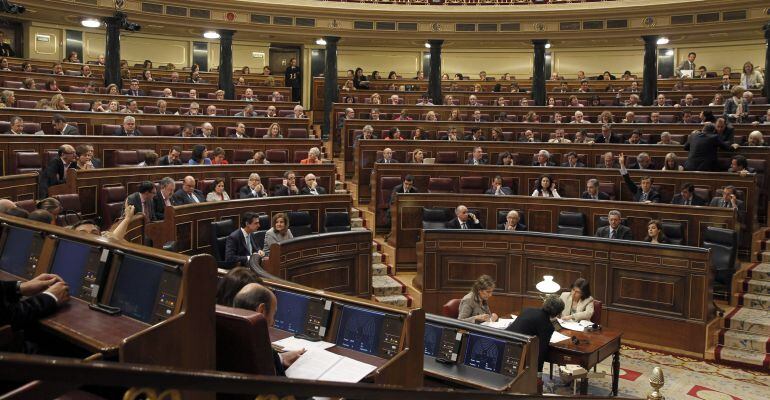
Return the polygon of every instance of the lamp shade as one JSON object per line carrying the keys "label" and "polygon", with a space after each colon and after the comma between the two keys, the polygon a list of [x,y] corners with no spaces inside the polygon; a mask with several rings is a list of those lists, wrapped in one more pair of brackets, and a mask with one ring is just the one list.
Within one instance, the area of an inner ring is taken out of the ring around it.
{"label": "lamp shade", "polygon": [[558,292],[561,288],[560,285],[553,280],[553,276],[545,275],[542,281],[536,284],[536,289],[542,293],[550,294]]}

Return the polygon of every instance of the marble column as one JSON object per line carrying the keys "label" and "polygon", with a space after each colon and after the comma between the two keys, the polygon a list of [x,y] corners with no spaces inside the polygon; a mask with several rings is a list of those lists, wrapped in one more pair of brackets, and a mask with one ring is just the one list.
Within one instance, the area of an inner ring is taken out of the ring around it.
{"label": "marble column", "polygon": [[233,82],[232,42],[235,31],[231,30],[221,29],[216,31],[220,34],[220,50],[219,73],[219,81],[218,88],[225,92],[225,99],[231,100],[235,99],[235,90]]}
{"label": "marble column", "polygon": [[533,75],[532,86],[532,97],[535,106],[546,106],[546,71],[545,46],[548,41],[544,39],[536,39],[532,41],[534,48]]}
{"label": "marble column", "polygon": [[429,97],[435,105],[443,105],[443,99],[441,87],[441,51],[444,40],[429,40],[430,48],[430,68],[428,90]]}
{"label": "marble column", "polygon": [[641,104],[645,106],[651,106],[657,97],[657,89],[658,67],[657,69],[658,53],[657,41],[660,37],[656,35],[646,35],[641,37],[644,41],[644,56]]}
{"label": "marble column", "polygon": [[338,96],[339,90],[337,82],[337,45],[340,38],[333,36],[327,36],[323,38],[326,42],[325,57],[324,80],[324,115],[322,127],[322,138],[327,139],[330,135],[334,137],[334,143],[340,142],[340,138],[338,134],[334,134],[336,127],[331,127],[333,103],[338,101]]}
{"label": "marble column", "polygon": [[116,84],[120,90],[122,83],[120,71],[120,62],[121,58],[120,43],[120,32],[121,26],[125,18],[124,14],[117,13],[113,17],[105,17],[101,20],[106,24],[106,44],[105,53],[104,84],[105,87],[111,84]]}

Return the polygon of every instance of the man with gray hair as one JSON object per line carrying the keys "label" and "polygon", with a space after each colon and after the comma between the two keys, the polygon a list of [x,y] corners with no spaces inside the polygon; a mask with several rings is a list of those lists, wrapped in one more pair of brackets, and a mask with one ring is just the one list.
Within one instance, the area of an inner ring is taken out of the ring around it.
{"label": "man with gray hair", "polygon": [[343,132],[344,124],[345,121],[348,120],[355,119],[355,111],[351,108],[346,108],[344,111],[344,115],[339,118],[338,121],[337,126],[338,132]]}
{"label": "man with gray hair", "polygon": [[290,114],[290,118],[298,119],[307,118],[305,114],[304,113],[304,108],[300,105],[299,104],[294,107],[292,116]]}
{"label": "man with gray hair", "polygon": [[581,199],[604,200],[611,200],[608,194],[600,191],[600,186],[598,180],[594,178],[587,180],[586,186],[586,190],[581,195]]}
{"label": "man with gray hair", "polygon": [[462,205],[458,205],[455,210],[456,218],[450,221],[446,224],[446,228],[451,229],[484,229],[482,224],[474,214],[469,212],[466,206]]}
{"label": "man with gray hair", "polygon": [[209,138],[213,137],[213,129],[214,129],[212,124],[208,122],[204,122],[201,126],[200,130],[200,134],[196,134],[193,136],[200,137]]}
{"label": "man with gray hair", "polygon": [[304,178],[306,186],[302,188],[301,193],[303,195],[323,195],[328,193],[325,188],[319,185],[318,185],[316,176],[312,173],[308,173]]}
{"label": "man with gray hair", "polygon": [[172,206],[172,202],[171,199],[175,189],[175,182],[173,178],[169,177],[163,177],[159,184],[160,190],[158,190],[154,200],[155,212],[155,220],[163,220],[164,218],[166,206]]}
{"label": "man with gray hair", "polygon": [[266,197],[268,196],[267,192],[264,187],[261,183],[261,176],[257,173],[250,173],[247,184],[240,188],[239,193],[239,199],[255,198]]}
{"label": "man with gray hair", "polygon": [[134,117],[129,115],[124,117],[122,127],[118,130],[113,133],[114,136],[142,136],[142,134],[136,127],[136,121]]}
{"label": "man with gray hair", "polygon": [[608,214],[608,225],[598,228],[595,235],[596,237],[614,239],[633,240],[632,234],[630,228],[621,224],[621,213],[617,210],[611,210]]}
{"label": "man with gray hair", "polygon": [[309,149],[307,158],[301,160],[299,163],[309,165],[322,164],[321,155],[321,150],[317,147],[313,147]]}
{"label": "man with gray hair", "polygon": [[533,162],[531,166],[550,167],[556,166],[556,164],[550,160],[550,153],[546,150],[540,150],[536,156],[536,161]]}

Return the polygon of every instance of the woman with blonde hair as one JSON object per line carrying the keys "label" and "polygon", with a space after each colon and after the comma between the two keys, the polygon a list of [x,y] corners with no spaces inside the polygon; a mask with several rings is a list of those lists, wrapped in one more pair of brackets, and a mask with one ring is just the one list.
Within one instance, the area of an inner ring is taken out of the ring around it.
{"label": "woman with blonde hair", "polygon": [[662,170],[675,171],[683,171],[684,169],[683,165],[680,164],[677,155],[672,152],[667,154],[666,154]]}
{"label": "woman with blonde hair", "polygon": [[492,297],[496,284],[492,277],[488,275],[481,275],[473,284],[470,291],[461,300],[459,308],[458,319],[464,321],[473,323],[492,322],[497,321],[498,315],[490,311],[488,300]]}
{"label": "woman with blonde hair", "polygon": [[276,213],[272,219],[272,227],[266,232],[263,250],[266,256],[269,256],[270,248],[273,243],[279,243],[293,238],[292,232],[289,228],[289,221],[287,215],[284,213]]}
{"label": "woman with blonde hair", "polygon": [[764,85],[764,79],[761,73],[754,69],[754,65],[750,62],[747,61],[743,67],[740,81],[742,86],[747,89],[762,89]]}
{"label": "woman with blonde hair", "polygon": [[277,123],[272,123],[268,128],[268,129],[267,133],[262,137],[264,138],[283,138],[281,131],[280,125]]}

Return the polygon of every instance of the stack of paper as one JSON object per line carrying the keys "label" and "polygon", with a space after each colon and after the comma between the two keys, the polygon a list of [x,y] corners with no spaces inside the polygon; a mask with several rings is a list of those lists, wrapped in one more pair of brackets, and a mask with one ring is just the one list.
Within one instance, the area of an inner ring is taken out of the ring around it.
{"label": "stack of paper", "polygon": [[318,349],[322,350],[330,348],[335,346],[335,344],[323,341],[309,341],[304,339],[300,339],[293,336],[289,336],[289,337],[273,342],[273,344],[278,346],[284,351],[295,351],[303,349],[309,350],[314,349]]}
{"label": "stack of paper", "polygon": [[557,331],[554,331],[550,339],[550,343],[555,343],[570,339],[570,337],[562,334]]}
{"label": "stack of paper", "polygon": [[341,382],[354,383],[358,382],[376,369],[376,367],[344,356],[338,355],[322,349],[313,349],[308,351],[297,359],[285,372],[286,376],[290,378],[313,380]]}
{"label": "stack of paper", "polygon": [[585,328],[581,323],[570,320],[564,321],[566,320],[558,319],[559,324],[564,328],[570,330],[576,331],[583,332]]}
{"label": "stack of paper", "polygon": [[500,329],[506,329],[515,319],[515,315],[514,317],[509,319],[503,318],[499,318],[497,321],[493,322],[487,321],[482,323],[481,325],[487,326]]}

